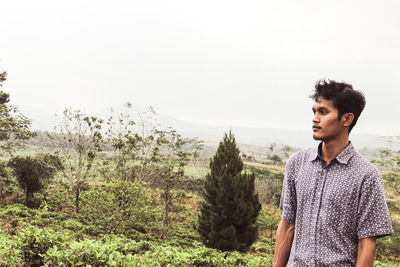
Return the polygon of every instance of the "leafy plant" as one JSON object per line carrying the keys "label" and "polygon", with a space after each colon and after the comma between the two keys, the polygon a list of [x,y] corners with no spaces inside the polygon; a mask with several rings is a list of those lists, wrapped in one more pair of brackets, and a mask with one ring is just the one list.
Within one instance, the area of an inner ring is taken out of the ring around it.
{"label": "leafy plant", "polygon": [[[31,120],[26,117],[21,113],[19,111],[17,107],[8,104],[10,100],[10,95],[1,90],[0,91],[0,148],[1,152],[7,152],[11,154],[13,150],[17,147],[22,147],[22,142],[20,141],[26,140],[35,135],[35,133],[30,130]],[[2,71],[0,74],[0,87],[2,87],[3,83],[6,79],[7,73]]]}
{"label": "leafy plant", "polygon": [[154,224],[157,220],[157,211],[152,206],[151,199],[146,194],[146,184],[140,182],[120,181],[115,182],[105,183],[102,186],[94,187],[83,194],[82,198],[85,204],[82,208],[81,212],[85,222],[94,226],[93,230],[105,234],[127,234],[133,230],[144,232],[155,228]]}
{"label": "leafy plant", "polygon": [[62,165],[61,162],[57,156],[49,154],[39,154],[34,157],[28,155],[26,156],[16,156],[11,158],[8,163],[8,166],[12,168],[20,187],[24,190],[25,194],[25,205],[29,206],[29,203],[32,198],[34,193],[41,191],[45,187],[46,187],[49,181],[54,175],[58,170],[62,169]]}
{"label": "leafy plant", "polygon": [[57,125],[55,128],[56,134],[51,136],[54,143],[59,149],[60,154],[64,157],[66,168],[63,169],[63,175],[68,181],[75,196],[75,209],[76,213],[79,213],[80,196],[83,189],[90,174],[94,160],[102,149],[103,139],[101,132],[103,120],[93,116],[89,116],[80,110],[73,110],[70,108],[64,110],[63,115],[59,118],[57,116]]}
{"label": "leafy plant", "polygon": [[65,248],[65,244],[68,238],[64,235],[62,233],[58,233],[51,229],[43,229],[32,226],[28,226],[28,227],[24,229],[18,234],[17,241],[19,243],[19,247],[21,251],[21,257],[26,265],[33,266],[41,266],[44,264],[43,260],[44,256],[50,248],[55,247],[61,248]]}

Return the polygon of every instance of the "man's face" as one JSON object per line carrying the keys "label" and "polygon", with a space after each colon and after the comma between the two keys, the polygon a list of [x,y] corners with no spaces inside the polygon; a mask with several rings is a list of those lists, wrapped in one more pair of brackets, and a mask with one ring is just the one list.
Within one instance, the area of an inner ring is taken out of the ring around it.
{"label": "man's face", "polygon": [[334,106],[332,100],[328,100],[321,97],[319,97],[312,108],[314,115],[312,120],[313,124],[313,139],[318,140],[327,141],[336,139],[343,131],[347,131],[347,127],[344,127],[343,122],[343,115],[341,120],[338,120],[338,110]]}

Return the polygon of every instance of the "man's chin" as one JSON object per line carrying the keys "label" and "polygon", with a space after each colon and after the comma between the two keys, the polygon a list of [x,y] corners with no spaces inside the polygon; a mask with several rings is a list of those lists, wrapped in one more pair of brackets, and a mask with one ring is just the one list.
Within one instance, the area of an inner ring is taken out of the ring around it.
{"label": "man's chin", "polygon": [[322,138],[316,134],[313,134],[313,139],[316,140],[322,140]]}

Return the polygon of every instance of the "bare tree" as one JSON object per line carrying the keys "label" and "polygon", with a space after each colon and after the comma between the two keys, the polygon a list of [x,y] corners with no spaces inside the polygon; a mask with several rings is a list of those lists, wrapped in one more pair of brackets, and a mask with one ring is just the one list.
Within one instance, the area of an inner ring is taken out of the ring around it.
{"label": "bare tree", "polygon": [[51,136],[51,137],[57,145],[62,156],[65,162],[65,168],[62,173],[69,183],[75,195],[75,211],[79,214],[79,204],[81,191],[89,176],[95,158],[102,149],[103,139],[101,132],[103,120],[92,116],[89,116],[80,110],[73,110],[70,108],[66,108],[61,117],[57,117],[57,124],[55,128],[56,134]]}

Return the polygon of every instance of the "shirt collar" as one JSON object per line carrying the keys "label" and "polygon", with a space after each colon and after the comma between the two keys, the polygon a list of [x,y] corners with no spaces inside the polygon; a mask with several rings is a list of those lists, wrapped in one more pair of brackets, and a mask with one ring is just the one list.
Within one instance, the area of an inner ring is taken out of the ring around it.
{"label": "shirt collar", "polygon": [[[343,164],[347,164],[350,158],[354,155],[355,151],[355,150],[351,142],[352,141],[350,141],[347,147],[340,152],[335,158],[339,163]],[[313,161],[317,159],[318,158],[322,159],[321,152],[322,147],[322,143],[321,141],[317,148],[312,149],[311,153],[310,154],[310,161]]]}

